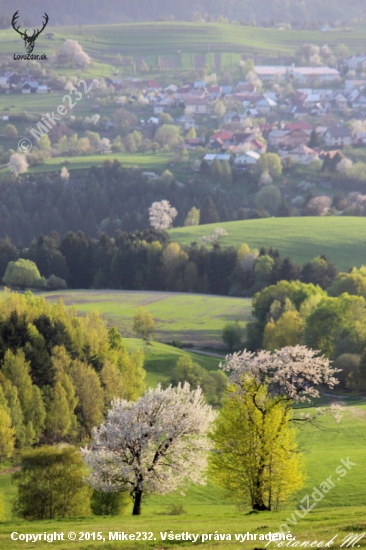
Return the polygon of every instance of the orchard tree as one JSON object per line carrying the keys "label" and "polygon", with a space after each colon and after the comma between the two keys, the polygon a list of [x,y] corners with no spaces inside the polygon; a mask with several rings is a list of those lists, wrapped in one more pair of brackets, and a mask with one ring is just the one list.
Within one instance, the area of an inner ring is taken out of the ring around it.
{"label": "orchard tree", "polygon": [[[230,381],[229,392],[212,434],[216,452],[212,453],[211,461],[213,472],[218,482],[229,493],[231,498],[239,502],[249,500],[253,510],[271,510],[287,499],[290,494],[302,486],[303,479],[302,464],[298,457],[295,436],[292,426],[297,422],[308,422],[316,425],[318,416],[327,411],[318,408],[314,413],[297,413],[293,405],[309,402],[320,395],[318,388],[322,384],[332,389],[338,382],[334,376],[337,370],[330,367],[329,360],[315,351],[302,346],[282,348],[271,353],[267,351],[260,351],[257,355],[246,351],[227,356],[225,363],[220,365],[223,370],[230,372]],[[335,406],[329,410],[338,421],[340,414],[339,408]]]}
{"label": "orchard tree", "polygon": [[221,228],[215,228],[214,232],[211,234],[207,236],[199,237],[198,239],[204,246],[207,245],[212,244],[213,246],[217,245],[222,238],[228,235],[227,231],[225,229]]}
{"label": "orchard tree", "polygon": [[65,166],[63,167],[62,167],[60,175],[61,178],[65,183],[68,182],[70,176],[69,172]]}
{"label": "orchard tree", "polygon": [[16,177],[21,174],[26,172],[27,171],[29,166],[26,159],[25,155],[24,155],[20,153],[13,153],[10,158],[8,165],[8,166],[11,171]]}
{"label": "orchard tree", "polygon": [[183,487],[190,483],[205,484],[204,472],[209,445],[206,434],[215,416],[210,406],[204,403],[201,388],[191,391],[189,383],[174,388],[170,386],[164,391],[159,384],[154,390],[150,389],[136,402],[115,399],[104,423],[93,431],[94,440],[90,449],[83,448],[82,453],[87,466],[92,470],[89,476],[89,482],[97,491],[113,492],[128,491],[134,500],[133,515],[140,515],[142,496],[150,494],[166,494]]}
{"label": "orchard tree", "polygon": [[165,200],[160,201],[152,203],[152,205],[149,209],[149,217],[150,223],[153,228],[157,230],[166,230],[170,228],[174,219],[177,216],[178,212],[175,208],[170,205],[169,201]]}

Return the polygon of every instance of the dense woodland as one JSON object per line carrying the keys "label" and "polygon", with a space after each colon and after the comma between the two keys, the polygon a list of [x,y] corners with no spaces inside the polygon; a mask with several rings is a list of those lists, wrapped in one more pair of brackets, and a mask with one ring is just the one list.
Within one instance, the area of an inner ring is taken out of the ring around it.
{"label": "dense woodland", "polygon": [[[329,0],[325,3],[320,0],[309,0],[305,2],[298,0],[273,0],[269,2],[265,0],[207,0],[178,2],[174,0],[141,0],[137,2],[130,0],[124,0],[121,6],[120,0],[110,0],[106,3],[101,3],[96,0],[80,0],[70,8],[69,4],[50,0],[46,3],[42,0],[35,0],[30,4],[28,0],[18,0],[16,7],[24,17],[33,22],[35,14],[43,12],[46,6],[53,24],[69,25],[115,23],[152,20],[166,18],[181,20],[188,20],[198,11],[203,15],[208,14],[212,17],[216,18],[221,15],[232,20],[249,23],[254,20],[260,25],[269,25],[279,22],[289,22],[300,27],[307,23],[314,23],[336,21],[349,21],[353,18],[363,18],[365,14],[363,0],[350,0],[347,4],[347,10],[344,9],[344,3],[340,0]],[[2,0],[1,12],[7,16],[12,15],[14,11],[14,5],[12,0]]]}
{"label": "dense woodland", "polygon": [[[193,181],[182,186],[178,185],[174,178],[169,183],[160,178],[155,182],[149,182],[141,170],[132,168],[126,169],[117,161],[106,160],[101,168],[91,167],[86,174],[69,180],[66,184],[58,174],[54,173],[27,175],[17,179],[13,177],[3,178],[0,183],[0,216],[1,222],[0,237],[8,236],[15,242],[27,247],[32,239],[55,230],[62,236],[68,231],[82,231],[89,237],[97,237],[103,230],[112,237],[117,229],[125,231],[143,230],[149,227],[149,214],[148,209],[154,201],[167,200],[178,209],[178,215],[175,221],[176,225],[182,226],[189,210],[194,206],[201,209],[200,224],[237,219],[244,216],[238,197],[228,190],[224,190],[205,183],[198,185]],[[214,213],[207,216],[202,209],[206,197],[211,198],[215,206]],[[247,180],[251,182],[251,177],[248,173]]]}
{"label": "dense woodland", "polygon": [[194,242],[188,246],[181,246],[177,243],[170,242],[168,234],[162,231],[149,230],[144,232],[124,233],[118,229],[113,239],[103,232],[98,239],[88,238],[80,231],[77,233],[69,232],[61,241],[57,233],[53,232],[48,236],[41,236],[32,242],[28,248],[18,248],[7,238],[0,240],[0,274],[3,278],[8,263],[22,257],[35,263],[41,275],[47,279],[53,275],[65,281],[69,288],[108,288],[130,290],[155,290],[193,292],[222,295],[249,296],[262,289],[281,280],[295,280],[300,279],[306,283],[318,284],[324,289],[330,286],[337,276],[337,268],[324,257],[315,258],[302,267],[287,258],[281,259],[278,250],[270,249],[251,250],[245,243],[238,250],[233,247],[221,248],[219,242],[206,247]]}

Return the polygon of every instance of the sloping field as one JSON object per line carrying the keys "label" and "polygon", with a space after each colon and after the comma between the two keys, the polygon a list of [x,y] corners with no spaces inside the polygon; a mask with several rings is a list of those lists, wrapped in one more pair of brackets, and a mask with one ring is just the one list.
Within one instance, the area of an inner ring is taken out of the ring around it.
{"label": "sloping field", "polygon": [[219,364],[223,359],[199,354],[188,351],[154,341],[148,348],[142,340],[135,338],[125,338],[124,341],[127,351],[131,352],[137,349],[142,349],[145,355],[144,368],[146,371],[146,386],[154,387],[159,383],[169,380],[171,373],[180,357],[185,356],[191,359],[207,370],[217,370]]}
{"label": "sloping field", "polygon": [[232,245],[238,248],[242,243],[246,243],[252,248],[260,248],[261,246],[278,248],[282,257],[288,256],[293,260],[301,264],[305,263],[318,255],[325,254],[330,261],[335,262],[339,269],[346,270],[353,266],[366,265],[366,218],[360,217],[309,217],[275,218],[248,220],[174,229],[168,231],[172,240],[184,245],[196,241],[200,237],[212,233],[216,227],[225,228],[228,234],[221,242],[223,247]]}
{"label": "sloping field", "polygon": [[[199,55],[214,53],[258,54],[271,56],[275,60],[278,56],[293,54],[298,46],[306,41],[319,45],[328,44],[331,48],[343,42],[353,51],[361,51],[366,47],[365,27],[354,27],[351,32],[337,30],[326,33],[318,31],[281,30],[247,26],[211,23],[159,22],[149,22],[136,24],[94,25],[78,27],[49,27],[49,31],[54,31],[55,37],[51,40],[44,39],[37,41],[37,48],[43,53],[50,54],[58,49],[66,37],[77,40],[94,60],[101,63],[111,63],[117,54],[129,56],[149,56],[146,60],[149,65],[155,65],[153,56],[162,55],[176,56],[178,60],[181,55],[191,53]],[[23,53],[21,39],[10,29],[0,31],[0,45],[2,53]]]}
{"label": "sloping field", "polygon": [[97,308],[110,324],[116,324],[124,337],[133,337],[132,324],[137,307],[141,306],[151,313],[156,326],[155,339],[162,342],[170,342],[175,339],[179,339],[184,343],[192,343],[200,347],[205,347],[217,344],[222,344],[221,335],[223,326],[228,322],[237,318],[241,321],[243,326],[250,318],[252,302],[248,299],[196,294],[147,291],[117,291],[75,290],[50,293],[45,294],[46,299],[53,300],[61,298],[66,305],[75,305],[79,311],[87,312]]}

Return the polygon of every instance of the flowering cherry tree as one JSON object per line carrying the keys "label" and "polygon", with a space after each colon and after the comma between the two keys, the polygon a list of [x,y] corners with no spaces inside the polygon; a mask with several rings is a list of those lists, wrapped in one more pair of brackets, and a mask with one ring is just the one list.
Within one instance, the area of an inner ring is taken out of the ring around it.
{"label": "flowering cherry tree", "polygon": [[[247,379],[253,380],[255,389],[266,385],[268,398],[274,398],[274,403],[279,401],[290,407],[294,403],[310,402],[312,398],[318,398],[320,395],[318,387],[322,385],[332,389],[339,382],[334,376],[340,369],[331,368],[329,359],[323,356],[319,356],[320,351],[309,349],[305,346],[298,345],[293,347],[285,347],[272,353],[264,350],[255,354],[246,350],[227,356],[224,363],[220,363],[220,367],[224,370],[230,372],[230,382],[234,384],[239,391],[243,391]],[[318,408],[314,415],[302,415],[301,419],[312,420],[325,411]],[[336,419],[339,415],[335,407],[330,408]]]}
{"label": "flowering cherry tree", "polygon": [[[310,402],[312,398],[319,397],[319,384],[333,388],[337,381],[334,375],[338,370],[331,367],[328,359],[303,346],[281,348],[273,353],[261,351],[256,354],[246,351],[227,356],[225,363],[219,366],[230,373],[228,393],[223,402],[223,406],[211,436],[215,445],[215,452],[210,457],[213,475],[233,500],[250,502],[253,510],[272,510],[287,499],[292,492],[302,487],[304,476],[302,462],[298,452],[293,421],[302,421],[316,423],[316,418],[325,411],[318,409],[311,412],[298,412],[291,406],[296,403]],[[339,421],[340,410],[335,406],[330,412]]]}
{"label": "flowering cherry tree", "polygon": [[178,213],[176,209],[170,205],[169,201],[165,200],[160,201],[152,203],[152,205],[149,209],[149,216],[150,223],[153,228],[157,230],[165,230],[170,228],[174,219]]}
{"label": "flowering cherry tree", "polygon": [[206,435],[215,415],[210,406],[205,404],[201,388],[191,391],[189,383],[174,388],[170,386],[164,391],[159,384],[156,389],[150,389],[137,402],[115,399],[105,421],[100,427],[93,430],[93,443],[90,449],[82,448],[83,459],[91,469],[88,482],[97,490],[107,492],[129,491],[134,501],[133,515],[140,515],[142,495],[155,493],[166,494],[189,483],[205,484],[204,470],[206,466],[206,457],[209,446]]}

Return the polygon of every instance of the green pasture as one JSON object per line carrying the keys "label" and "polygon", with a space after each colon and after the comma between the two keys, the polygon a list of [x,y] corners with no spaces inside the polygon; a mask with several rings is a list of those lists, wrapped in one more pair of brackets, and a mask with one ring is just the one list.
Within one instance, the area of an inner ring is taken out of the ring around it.
{"label": "green pasture", "polygon": [[156,329],[155,339],[162,342],[170,342],[175,339],[179,339],[184,343],[192,343],[200,347],[222,344],[221,335],[223,326],[228,322],[237,318],[245,325],[250,318],[251,312],[251,301],[248,299],[196,294],[147,291],[119,291],[75,290],[71,291],[60,291],[45,294],[46,299],[51,300],[62,299],[66,305],[74,305],[80,312],[87,312],[97,308],[110,324],[116,325],[124,337],[133,337],[132,324],[136,310],[140,305],[150,312],[154,320]]}
{"label": "green pasture", "polygon": [[147,372],[146,379],[145,378],[147,387],[155,387],[158,383],[169,380],[172,371],[180,357],[185,356],[190,358],[204,368],[208,370],[217,370],[218,366],[222,359],[216,357],[208,356],[181,349],[154,341],[148,347],[141,339],[131,338],[124,338],[124,344],[129,352],[139,349],[143,350],[145,355],[144,368]]}
{"label": "green pasture", "polygon": [[[129,24],[75,26],[57,27],[49,27],[48,31],[56,33],[53,39],[43,38],[37,41],[36,53],[45,53],[49,55],[60,48],[64,39],[70,38],[78,41],[93,60],[93,64],[88,70],[88,75],[99,76],[112,75],[115,56],[119,54],[132,57],[135,61],[137,57],[144,57],[150,68],[156,70],[165,63],[158,56],[164,56],[168,70],[181,69],[189,70],[196,67],[194,55],[205,55],[205,63],[213,69],[214,62],[212,54],[222,54],[219,70],[229,69],[237,66],[242,54],[252,54],[267,55],[280,62],[282,55],[291,55],[301,43],[310,42],[320,46],[324,44],[334,47],[340,43],[345,43],[352,52],[361,51],[365,44],[365,26],[354,27],[349,31],[342,29],[328,32],[269,29],[249,26],[209,23],[169,22],[130,23]],[[23,54],[24,50],[22,42],[12,29],[0,30],[0,47],[3,54]],[[73,74],[75,70],[63,67],[59,69],[65,74]],[[120,73],[133,71],[133,67],[118,67]],[[45,68],[49,65],[49,61],[40,61]]]}
{"label": "green pasture", "polygon": [[[68,170],[88,170],[92,165],[101,166],[105,160],[117,160],[125,167],[137,166],[143,170],[150,171],[155,171],[161,174],[169,165],[172,155],[168,153],[145,154],[139,153],[135,154],[123,153],[110,153],[106,154],[90,155],[71,157],[56,157],[45,160],[45,164],[33,166],[28,169],[27,174],[57,171],[61,171],[62,167],[66,166]],[[6,166],[0,170],[0,177],[11,172]]]}
{"label": "green pasture", "polygon": [[[205,542],[204,547],[213,550],[217,548],[228,549],[264,547],[263,543],[253,542],[237,543],[233,534],[250,532],[259,533],[277,532],[281,524],[288,523],[292,534],[300,542],[329,541],[337,535],[331,547],[340,548],[346,536],[352,533],[360,535],[366,531],[366,519],[365,464],[364,459],[366,443],[365,423],[366,419],[366,401],[352,402],[348,407],[346,403],[343,419],[338,424],[330,419],[324,421],[322,430],[308,427],[299,434],[300,444],[303,448],[307,474],[305,487],[292,497],[291,501],[282,510],[274,512],[251,513],[245,508],[241,510],[223,495],[221,490],[210,479],[206,486],[194,486],[188,489],[184,495],[177,493],[161,496],[149,496],[143,504],[141,517],[131,517],[129,512],[119,517],[92,517],[28,522],[12,519],[10,513],[11,502],[15,495],[15,487],[11,483],[9,474],[0,476],[0,490],[4,495],[6,503],[6,522],[0,523],[0,547],[5,550],[17,550],[22,547],[45,549],[51,543],[43,542],[25,544],[10,540],[10,532],[29,533],[76,532],[78,537],[80,532],[102,532],[107,542],[52,542],[53,547],[64,549],[94,550],[98,548],[114,548],[150,550],[182,547],[190,549],[199,544],[162,541],[159,533],[165,531],[197,533],[230,533],[234,540],[222,542]],[[290,523],[292,515],[304,496],[309,495],[311,505],[314,501],[311,495],[330,475],[334,481],[334,486],[303,520],[298,519],[297,526]],[[142,542],[108,542],[108,533],[115,531],[133,533],[140,531],[153,532],[156,541]],[[354,464],[339,481],[335,469],[348,459]],[[185,513],[181,515],[171,515],[172,507],[183,505]],[[355,544],[356,548],[366,548],[366,541],[364,537]],[[268,548],[276,548],[273,542]]]}
{"label": "green pasture", "polygon": [[190,244],[202,236],[211,234],[216,227],[223,227],[229,234],[221,240],[222,246],[231,246],[239,247],[242,243],[246,243],[252,248],[260,248],[261,246],[278,248],[282,257],[288,256],[293,260],[301,264],[305,263],[318,255],[325,254],[330,261],[335,262],[339,269],[346,270],[353,266],[360,266],[366,263],[366,219],[362,217],[353,217],[334,216],[330,217],[308,217],[274,218],[259,219],[220,223],[192,227],[176,228],[169,231],[171,240],[183,244]]}

